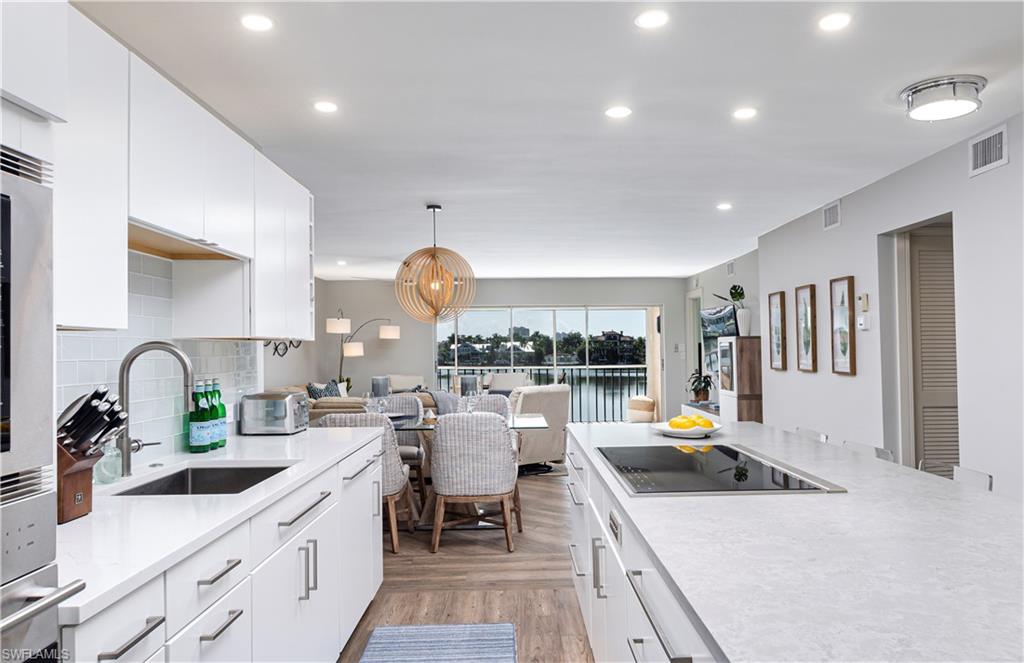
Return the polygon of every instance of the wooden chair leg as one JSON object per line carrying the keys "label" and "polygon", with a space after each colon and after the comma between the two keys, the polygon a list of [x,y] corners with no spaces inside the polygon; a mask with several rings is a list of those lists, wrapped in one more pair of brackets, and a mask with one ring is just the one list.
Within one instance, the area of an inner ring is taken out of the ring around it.
{"label": "wooden chair leg", "polygon": [[397,524],[397,495],[390,495],[386,497],[386,502],[388,513],[389,528],[392,551],[396,555],[399,551],[399,544]]}
{"label": "wooden chair leg", "polygon": [[424,476],[424,469],[422,464],[416,468],[417,486],[421,503],[426,497],[426,486]]}
{"label": "wooden chair leg", "polygon": [[522,517],[522,511],[519,488],[517,481],[513,496],[513,507],[517,526],[517,530],[520,534],[523,532]]}
{"label": "wooden chair leg", "polygon": [[444,518],[445,508],[445,498],[441,495],[436,495],[433,530],[431,546],[431,552],[435,553],[438,551]]}
{"label": "wooden chair leg", "polygon": [[416,524],[419,518],[419,515],[414,503],[413,490],[411,484],[407,482],[404,492],[408,510],[407,526],[410,533],[415,533],[416,529]]}
{"label": "wooden chair leg", "polygon": [[512,538],[511,523],[511,498],[508,496],[501,497],[502,517],[508,551],[513,553],[514,549],[514,546]]}

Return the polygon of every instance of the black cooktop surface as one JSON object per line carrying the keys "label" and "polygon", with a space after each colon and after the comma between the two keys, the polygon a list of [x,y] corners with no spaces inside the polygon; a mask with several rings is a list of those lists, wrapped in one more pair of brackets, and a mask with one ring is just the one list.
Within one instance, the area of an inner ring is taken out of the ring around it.
{"label": "black cooktop surface", "polygon": [[727,445],[707,445],[696,443],[691,445],[598,447],[598,451],[608,460],[632,492],[640,494],[681,493],[732,493],[786,491],[827,491],[792,474]]}

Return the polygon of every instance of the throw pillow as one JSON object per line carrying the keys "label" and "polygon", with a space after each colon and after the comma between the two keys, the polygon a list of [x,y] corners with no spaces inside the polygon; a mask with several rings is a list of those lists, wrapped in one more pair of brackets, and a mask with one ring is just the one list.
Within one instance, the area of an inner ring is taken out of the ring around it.
{"label": "throw pillow", "polygon": [[307,392],[310,398],[315,400],[326,397],[340,397],[344,395],[340,392],[340,387],[337,381],[333,379],[326,383],[308,383],[306,386]]}

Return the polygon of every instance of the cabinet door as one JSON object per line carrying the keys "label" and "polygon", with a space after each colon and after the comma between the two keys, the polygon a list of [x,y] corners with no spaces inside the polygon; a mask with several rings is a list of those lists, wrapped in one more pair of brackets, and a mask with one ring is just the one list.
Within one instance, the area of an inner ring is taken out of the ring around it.
{"label": "cabinet door", "polygon": [[379,460],[371,472],[370,480],[372,489],[371,502],[372,515],[369,527],[371,578],[367,603],[373,600],[382,583],[383,577],[383,521],[382,488],[382,465]]}
{"label": "cabinet door", "polygon": [[592,590],[591,549],[587,516],[588,506],[585,490],[576,478],[576,473],[570,470],[570,476],[566,486],[569,494],[570,506],[570,543],[568,544],[574,584],[582,615],[588,631],[592,630],[589,594]]}
{"label": "cabinet door", "polygon": [[197,617],[167,643],[167,661],[174,663],[187,661],[218,662],[231,663],[252,660],[252,646],[253,642],[252,623],[251,580],[246,578]]}
{"label": "cabinet door", "polygon": [[54,126],[55,146],[59,168],[58,184],[54,189],[54,238],[55,320],[57,325],[80,328],[127,328],[128,278],[127,274],[129,51],[76,9],[70,8],[68,19],[70,63],[67,123]]}
{"label": "cabinet door", "polygon": [[340,531],[337,526],[338,505],[331,506],[252,572],[253,640],[253,661],[335,661],[340,651],[339,616],[340,577],[342,562]]}
{"label": "cabinet door", "polygon": [[372,505],[374,490],[372,482],[373,465],[362,449],[341,464],[341,487],[339,498],[340,531],[344,533],[344,550],[345,564],[342,570],[340,601],[340,630],[342,641],[346,641],[354,630],[367,606],[371,595],[376,591],[372,587],[372,561],[370,557],[373,544],[370,534],[374,511]]}
{"label": "cabinet door", "polygon": [[286,271],[285,296],[287,311],[288,337],[306,340],[314,340],[311,301],[311,227],[310,222],[311,201],[307,190],[289,177],[285,176],[285,193]]}
{"label": "cabinet door", "polygon": [[607,660],[608,647],[607,649],[606,580],[601,574],[607,567],[607,543],[596,514],[590,506],[586,509],[590,539],[585,553],[589,557],[591,570],[588,597],[590,620],[588,635],[595,660],[599,663]]}
{"label": "cabinet door", "polygon": [[286,308],[286,275],[285,187],[285,174],[263,155],[255,154],[255,197],[252,305],[252,333],[254,337],[275,338],[288,338],[288,331]]}
{"label": "cabinet door", "polygon": [[253,257],[254,211],[254,148],[211,114],[204,114],[205,158],[204,231],[206,241],[233,253],[246,257]]}
{"label": "cabinet door", "polygon": [[59,121],[66,117],[66,91],[68,75],[68,4],[62,0],[46,2],[0,2],[0,28],[2,32],[0,40],[2,71],[0,75],[3,97],[48,119]]}
{"label": "cabinet door", "polygon": [[129,215],[134,219],[193,240],[204,239],[203,124],[205,111],[158,72],[133,54],[130,66],[129,199]]}

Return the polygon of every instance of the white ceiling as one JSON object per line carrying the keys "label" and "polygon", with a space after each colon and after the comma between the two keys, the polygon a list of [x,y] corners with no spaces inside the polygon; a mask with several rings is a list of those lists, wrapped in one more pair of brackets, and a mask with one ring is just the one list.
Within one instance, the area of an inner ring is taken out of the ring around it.
{"label": "white ceiling", "polygon": [[[479,277],[686,276],[755,248],[756,236],[1022,111],[1022,3],[661,3],[672,15],[668,26],[656,32],[640,31],[631,21],[647,5],[614,3],[88,3],[79,6],[231,122],[317,196],[316,273],[325,278],[392,278],[402,256],[431,242],[426,201],[440,201],[439,242],[466,255]],[[900,88],[921,78],[950,73],[981,74],[989,79],[980,113],[932,125],[906,120],[897,99]],[[854,22],[842,33],[823,33],[817,19],[838,8],[851,12]],[[246,12],[265,13],[276,22],[271,33],[253,33],[240,28],[239,17]],[[604,109],[617,103],[632,107],[634,115],[618,122],[604,117]],[[341,110],[332,116],[311,109],[315,99],[334,99]],[[761,109],[754,121],[732,119],[732,109],[748,105]],[[736,206],[727,214],[714,209],[724,199]]]}

